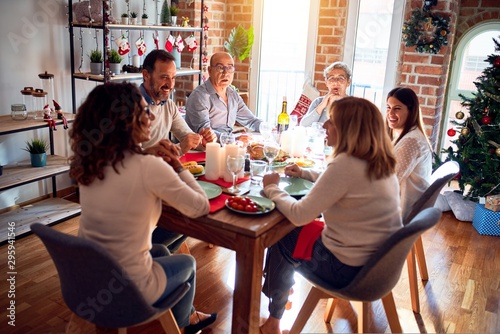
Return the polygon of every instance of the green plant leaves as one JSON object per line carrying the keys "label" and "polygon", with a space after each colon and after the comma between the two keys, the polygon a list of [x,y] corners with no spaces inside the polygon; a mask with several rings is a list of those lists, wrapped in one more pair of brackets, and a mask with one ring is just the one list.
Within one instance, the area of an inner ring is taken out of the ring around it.
{"label": "green plant leaves", "polygon": [[251,50],[254,40],[254,30],[252,26],[246,31],[241,25],[241,24],[237,27],[233,28],[229,36],[228,40],[224,42],[224,46],[228,53],[235,57],[239,58],[241,61],[247,58],[250,54]]}

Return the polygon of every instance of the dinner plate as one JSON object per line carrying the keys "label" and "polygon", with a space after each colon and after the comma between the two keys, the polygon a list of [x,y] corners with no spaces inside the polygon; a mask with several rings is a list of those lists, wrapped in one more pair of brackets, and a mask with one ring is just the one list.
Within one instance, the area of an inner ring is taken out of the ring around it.
{"label": "dinner plate", "polygon": [[265,214],[270,212],[275,209],[275,203],[271,200],[267,198],[256,196],[252,196],[248,195],[250,196],[243,196],[249,198],[257,204],[261,206],[266,208],[264,211],[250,212],[243,211],[235,209],[228,205],[228,200],[227,198],[225,204],[227,208],[235,212],[248,215],[256,215]]}
{"label": "dinner plate", "polygon": [[302,196],[307,194],[313,186],[313,183],[307,180],[301,178],[291,177],[280,177],[279,188],[285,191],[292,196]]}
{"label": "dinner plate", "polygon": [[199,173],[193,174],[194,177],[199,177],[203,175],[205,175],[205,170],[203,170],[203,171]]}
{"label": "dinner plate", "polygon": [[222,193],[222,188],[219,186],[218,185],[203,181],[201,181],[197,180],[198,183],[202,188],[205,192],[208,198],[208,199],[212,199],[218,196]]}
{"label": "dinner plate", "polygon": [[287,160],[287,163],[294,163],[303,168],[310,168],[314,166],[315,164],[315,162],[313,160],[304,158],[291,158]]}

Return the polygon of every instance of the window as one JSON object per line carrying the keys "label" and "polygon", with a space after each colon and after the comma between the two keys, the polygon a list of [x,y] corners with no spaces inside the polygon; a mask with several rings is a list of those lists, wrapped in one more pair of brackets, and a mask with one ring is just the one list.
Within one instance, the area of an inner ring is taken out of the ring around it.
{"label": "window", "polygon": [[[445,117],[443,118],[441,136],[439,151],[443,148],[447,148],[454,145],[450,142],[456,139],[460,132],[456,125],[452,124],[451,121],[456,119],[456,113],[461,110],[465,115],[466,119],[469,115],[468,110],[461,106],[462,99],[459,94],[470,97],[476,90],[474,82],[482,73],[482,71],[490,64],[484,61],[488,55],[495,53],[495,46],[492,38],[498,38],[500,34],[500,23],[497,22],[493,23],[484,23],[477,26],[468,31],[458,42],[454,57],[452,64],[452,68],[448,86]],[[457,133],[454,137],[447,136],[447,130],[453,128],[455,129]]]}

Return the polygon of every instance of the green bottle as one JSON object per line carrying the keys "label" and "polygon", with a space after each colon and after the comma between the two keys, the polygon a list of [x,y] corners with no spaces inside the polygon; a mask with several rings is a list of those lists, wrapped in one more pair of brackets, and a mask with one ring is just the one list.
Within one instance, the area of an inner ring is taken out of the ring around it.
{"label": "green bottle", "polygon": [[278,133],[280,133],[288,129],[289,124],[290,120],[289,116],[287,112],[287,105],[286,96],[284,96],[283,99],[282,106],[282,110],[278,117],[278,123],[277,127]]}

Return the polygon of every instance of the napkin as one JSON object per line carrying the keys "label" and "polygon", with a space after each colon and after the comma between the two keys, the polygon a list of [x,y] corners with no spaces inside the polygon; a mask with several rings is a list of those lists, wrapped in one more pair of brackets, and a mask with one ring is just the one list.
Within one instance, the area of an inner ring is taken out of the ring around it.
{"label": "napkin", "polygon": [[227,198],[231,197],[230,195],[222,194],[210,200],[209,199],[210,208],[209,213],[213,213],[216,212],[225,207],[225,202]]}
{"label": "napkin", "polygon": [[295,248],[292,257],[296,259],[305,260],[311,260],[313,248],[315,243],[320,236],[324,227],[324,222],[318,219],[316,219],[311,222],[303,227],[299,234]]}
{"label": "napkin", "polygon": [[191,152],[193,153],[187,152],[182,156],[178,159],[182,162],[180,163],[184,163],[190,161],[201,162],[205,162],[206,158],[206,152]]}
{"label": "napkin", "polygon": [[[207,182],[216,184],[224,188],[227,188],[232,186],[232,182],[227,182],[223,180],[225,179],[220,178],[216,180],[207,180],[205,177],[205,175],[199,177],[199,180]],[[249,180],[249,177],[243,177],[236,180],[236,184],[239,184],[248,180]]]}

